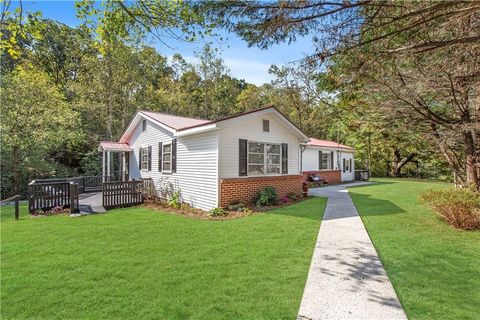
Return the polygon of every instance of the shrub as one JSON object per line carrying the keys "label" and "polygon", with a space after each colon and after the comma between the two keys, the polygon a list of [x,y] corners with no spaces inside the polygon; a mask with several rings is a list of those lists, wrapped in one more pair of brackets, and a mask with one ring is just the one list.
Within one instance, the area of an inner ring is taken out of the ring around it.
{"label": "shrub", "polygon": [[246,207],[245,207],[242,209],[243,213],[247,214],[251,214],[253,212],[250,208]]}
{"label": "shrub", "polygon": [[225,216],[229,213],[223,209],[224,208],[218,207],[213,209],[212,208],[209,212],[209,215],[212,216]]}
{"label": "shrub", "polygon": [[257,207],[272,205],[274,205],[277,203],[278,199],[277,193],[276,189],[272,186],[267,186],[259,191],[256,196],[255,199],[255,203]]}
{"label": "shrub", "polygon": [[178,190],[173,193],[168,202],[168,206],[172,207],[177,209],[180,208],[181,204],[181,194],[180,190]]}
{"label": "shrub", "polygon": [[421,200],[429,204],[431,208],[445,220],[449,224],[457,228],[465,230],[471,230],[480,229],[480,193],[466,189],[460,189],[456,190],[452,189],[447,190],[431,191],[425,193],[420,196]]}
{"label": "shrub", "polygon": [[291,192],[287,194],[287,196],[290,200],[295,201],[299,200],[300,198],[300,197],[297,193],[293,192]]}

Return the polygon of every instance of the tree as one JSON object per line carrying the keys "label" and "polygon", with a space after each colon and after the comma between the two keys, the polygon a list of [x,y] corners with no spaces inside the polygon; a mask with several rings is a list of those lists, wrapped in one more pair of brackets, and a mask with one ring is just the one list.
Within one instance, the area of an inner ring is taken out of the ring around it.
{"label": "tree", "polygon": [[65,102],[55,84],[51,82],[46,74],[32,69],[19,69],[12,73],[2,76],[1,83],[1,132],[2,164],[1,168],[2,182],[2,194],[7,195],[20,193],[26,185],[26,180],[35,175],[43,176],[47,173],[55,175],[54,167],[48,157],[50,151],[67,143],[75,143],[82,135],[77,131],[78,125],[78,116]]}
{"label": "tree", "polygon": [[[309,58],[327,67],[336,62],[331,59],[343,55],[348,57],[351,68],[343,69],[342,79],[350,87],[360,84],[364,94],[371,95],[387,92],[383,99],[385,110],[399,109],[414,122],[422,122],[420,130],[424,130],[425,138],[433,137],[443,156],[465,185],[471,185],[480,190],[480,171],[478,115],[479,106],[474,98],[477,94],[480,75],[480,26],[480,7],[476,1],[411,2],[407,1],[390,2],[380,1],[327,1],[319,0],[302,2],[270,1],[214,1],[198,4],[199,9],[208,12],[212,20],[237,33],[252,45],[257,45],[264,49],[277,42],[294,42],[296,38],[311,35],[317,49]],[[377,88],[372,93],[368,88]]]}

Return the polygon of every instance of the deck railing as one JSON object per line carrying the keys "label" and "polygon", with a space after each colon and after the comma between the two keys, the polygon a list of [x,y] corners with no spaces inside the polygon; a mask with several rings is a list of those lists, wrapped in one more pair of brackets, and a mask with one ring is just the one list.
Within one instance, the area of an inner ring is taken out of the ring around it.
{"label": "deck railing", "polygon": [[144,201],[144,182],[141,180],[131,180],[133,181],[113,182],[107,182],[103,183],[102,198],[103,196],[103,205],[106,210],[116,208],[127,207],[142,204]]}
{"label": "deck railing", "polygon": [[28,186],[28,201],[29,213],[32,214],[39,211],[49,211],[56,207],[69,208],[72,213],[78,212],[79,208],[79,184],[71,182],[60,181],[46,182],[43,180],[33,180]]}

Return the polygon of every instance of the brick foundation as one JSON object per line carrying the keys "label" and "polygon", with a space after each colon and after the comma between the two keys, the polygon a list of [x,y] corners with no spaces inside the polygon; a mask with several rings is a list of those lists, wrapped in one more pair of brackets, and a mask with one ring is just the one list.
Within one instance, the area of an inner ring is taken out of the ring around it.
{"label": "brick foundation", "polygon": [[288,175],[286,176],[260,177],[237,178],[223,179],[220,180],[220,199],[219,203],[221,207],[225,207],[236,200],[245,203],[251,203],[259,190],[267,186],[272,186],[276,188],[279,197],[282,197],[291,192],[299,194],[303,193],[302,192],[303,175]]}
{"label": "brick foundation", "polygon": [[334,184],[342,182],[341,181],[341,170],[319,170],[315,171],[304,171],[303,173],[303,177],[304,181],[308,181],[308,177],[312,175],[317,175],[327,180],[329,185],[330,184]]}

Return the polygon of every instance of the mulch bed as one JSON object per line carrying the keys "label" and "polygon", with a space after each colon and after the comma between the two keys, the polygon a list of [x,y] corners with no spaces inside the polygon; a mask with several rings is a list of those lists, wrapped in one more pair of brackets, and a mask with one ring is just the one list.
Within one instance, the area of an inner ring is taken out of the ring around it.
{"label": "mulch bed", "polygon": [[273,206],[258,207],[252,206],[247,206],[247,208],[251,210],[251,212],[235,211],[225,210],[229,213],[224,216],[212,216],[206,211],[199,209],[193,208],[189,206],[185,205],[180,208],[176,208],[170,207],[166,204],[161,201],[155,200],[145,200],[144,206],[151,209],[163,212],[175,214],[204,220],[230,220],[245,217],[250,215],[257,214],[287,206],[301,202],[307,198],[303,198],[296,201],[292,201],[285,203],[281,203],[277,205]]}

